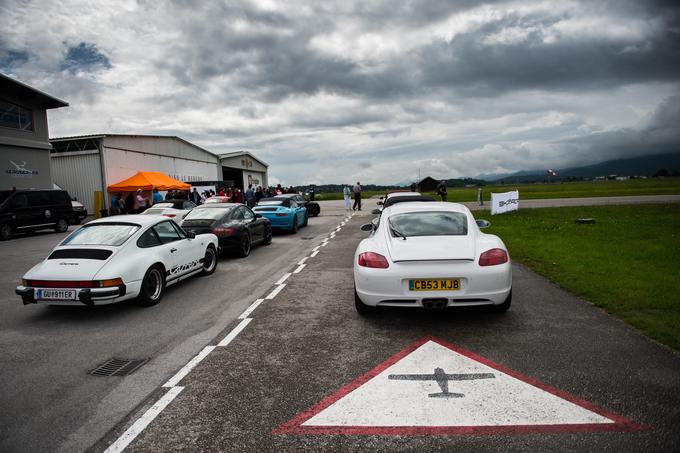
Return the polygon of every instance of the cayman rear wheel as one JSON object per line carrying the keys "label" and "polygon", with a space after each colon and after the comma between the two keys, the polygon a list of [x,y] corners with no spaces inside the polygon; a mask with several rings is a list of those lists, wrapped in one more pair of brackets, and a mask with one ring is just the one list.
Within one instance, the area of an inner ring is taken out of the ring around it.
{"label": "cayman rear wheel", "polygon": [[299,229],[298,223],[298,219],[297,215],[294,215],[292,229],[292,234],[297,234],[297,233]]}
{"label": "cayman rear wheel", "polygon": [[217,252],[212,244],[207,247],[203,260],[203,265],[202,270],[200,274],[201,276],[205,276],[213,274],[215,272],[217,264]]}
{"label": "cayman rear wheel", "polygon": [[148,269],[144,277],[140,293],[138,297],[138,303],[143,306],[152,306],[158,304],[162,298],[164,293],[166,282],[164,273],[162,267],[158,265],[154,265]]}

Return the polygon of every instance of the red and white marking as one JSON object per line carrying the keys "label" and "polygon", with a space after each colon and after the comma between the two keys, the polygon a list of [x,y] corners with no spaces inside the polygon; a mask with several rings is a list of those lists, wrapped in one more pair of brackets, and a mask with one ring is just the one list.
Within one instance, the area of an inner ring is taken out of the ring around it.
{"label": "red and white marking", "polygon": [[[463,349],[434,338],[426,338],[407,348],[274,431],[275,434],[385,434],[404,435],[507,434],[585,431],[635,431],[649,429],[577,398]],[[442,368],[446,374],[493,374],[493,378],[447,381],[449,392],[462,394],[462,397],[430,397],[442,390],[435,380],[391,380],[389,375],[431,375],[436,368]]]}

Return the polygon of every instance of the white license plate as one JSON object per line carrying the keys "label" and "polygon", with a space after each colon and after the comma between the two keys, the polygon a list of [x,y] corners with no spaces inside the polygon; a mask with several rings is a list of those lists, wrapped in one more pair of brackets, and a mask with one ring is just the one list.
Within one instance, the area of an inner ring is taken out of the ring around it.
{"label": "white license plate", "polygon": [[38,289],[37,292],[36,299],[43,300],[67,300],[69,301],[76,300],[76,290],[50,289]]}

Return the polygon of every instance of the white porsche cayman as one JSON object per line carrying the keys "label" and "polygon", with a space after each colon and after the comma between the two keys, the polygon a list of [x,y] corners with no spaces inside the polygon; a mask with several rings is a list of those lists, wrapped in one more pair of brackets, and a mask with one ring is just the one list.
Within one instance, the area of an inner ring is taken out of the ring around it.
{"label": "white porsche cayman", "polygon": [[377,223],[361,226],[362,230],[371,232],[370,237],[361,241],[355,251],[354,264],[355,304],[357,311],[362,314],[370,311],[377,306],[422,307],[430,309],[439,309],[450,306],[492,305],[496,310],[505,311],[510,307],[512,296],[512,276],[510,258],[506,247],[498,236],[481,233],[479,226],[489,226],[488,222],[482,220],[476,221],[466,206],[460,204],[441,202],[407,202],[393,205],[384,210]]}
{"label": "white porsche cayman", "polygon": [[214,273],[217,263],[218,241],[214,234],[188,234],[167,217],[150,215],[124,215],[104,218],[90,222],[76,230],[60,243],[44,261],[36,265],[24,275],[21,285],[16,288],[16,293],[21,296],[24,304],[39,303],[62,305],[91,305],[108,304],[134,298],[142,305],[148,306],[157,304],[161,300],[166,286],[199,273],[206,275]]}

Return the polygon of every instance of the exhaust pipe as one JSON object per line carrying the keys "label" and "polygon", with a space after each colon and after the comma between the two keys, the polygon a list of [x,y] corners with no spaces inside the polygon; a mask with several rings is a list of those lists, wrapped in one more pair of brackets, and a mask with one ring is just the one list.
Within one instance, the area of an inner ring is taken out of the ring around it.
{"label": "exhaust pipe", "polygon": [[448,301],[445,299],[427,299],[422,302],[424,308],[428,310],[439,310],[444,309],[447,305]]}

